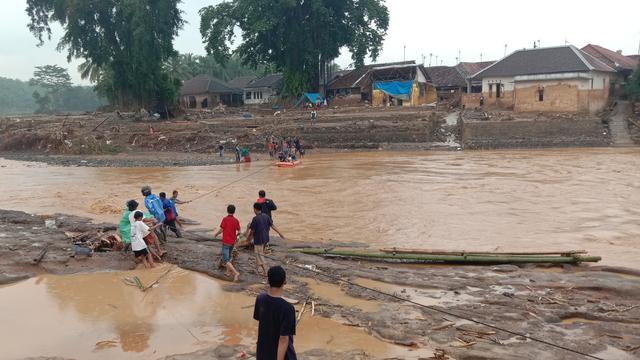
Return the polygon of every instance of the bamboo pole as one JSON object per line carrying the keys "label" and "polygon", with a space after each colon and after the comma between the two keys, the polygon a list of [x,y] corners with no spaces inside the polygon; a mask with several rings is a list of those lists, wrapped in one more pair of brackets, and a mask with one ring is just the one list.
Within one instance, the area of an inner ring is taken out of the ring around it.
{"label": "bamboo pole", "polygon": [[578,254],[587,254],[586,250],[549,251],[543,252],[500,252],[478,251],[456,250],[425,249],[401,248],[394,248],[382,248],[378,250],[384,253],[409,254],[419,254],[442,255],[461,255],[459,256],[468,255],[559,255],[570,256]]}
{"label": "bamboo pole", "polygon": [[379,253],[361,252],[342,250],[328,250],[315,248],[313,249],[294,249],[290,250],[307,254],[325,256],[341,257],[377,261],[397,261],[419,263],[447,263],[470,264],[512,264],[535,263],[573,264],[583,262],[597,262],[602,259],[598,256],[584,256],[580,255],[564,256],[522,255],[499,255],[495,256],[485,255],[440,255],[434,254],[430,255],[414,254],[399,254]]}

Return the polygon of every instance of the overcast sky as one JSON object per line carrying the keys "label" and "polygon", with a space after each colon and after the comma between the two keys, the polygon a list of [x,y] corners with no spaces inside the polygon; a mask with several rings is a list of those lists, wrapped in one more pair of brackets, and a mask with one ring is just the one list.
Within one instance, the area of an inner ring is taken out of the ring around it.
{"label": "overcast sky", "polygon": [[[432,65],[439,64],[454,65],[460,51],[461,61],[479,61],[482,53],[482,60],[495,60],[503,57],[507,44],[507,54],[517,49],[532,47],[538,39],[543,47],[561,45],[566,42],[581,47],[589,43],[597,44],[613,50],[622,50],[624,54],[637,54],[640,41],[640,23],[636,20],[640,11],[640,0],[622,0],[609,3],[574,0],[541,0],[525,2],[509,0],[458,1],[400,0],[387,0],[391,21],[379,62],[404,60],[406,47],[406,59],[421,62],[424,54],[428,66],[430,53]],[[57,28],[51,41],[40,47],[36,47],[37,41],[27,30],[26,0],[3,0],[0,16],[0,76],[27,80],[32,76],[34,65],[55,64],[69,68],[74,82],[81,82],[76,69],[79,62],[66,63],[66,52],[58,53],[55,49],[61,30]],[[175,41],[176,50],[204,55],[204,50],[198,29],[199,25],[198,9],[221,1],[213,0],[184,0],[181,5],[188,23]],[[350,54],[343,52],[337,63],[344,67],[351,63]]]}

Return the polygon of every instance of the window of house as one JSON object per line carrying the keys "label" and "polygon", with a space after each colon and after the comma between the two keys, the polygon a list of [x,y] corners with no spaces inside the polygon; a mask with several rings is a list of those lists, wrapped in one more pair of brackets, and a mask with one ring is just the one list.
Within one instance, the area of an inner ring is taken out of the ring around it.
{"label": "window of house", "polygon": [[544,101],[544,88],[539,88],[538,91],[538,101],[540,102]]}
{"label": "window of house", "polygon": [[247,100],[251,100],[251,92],[246,92],[245,95],[245,99]]}
{"label": "window of house", "polygon": [[502,88],[502,84],[498,83],[500,84],[496,84],[496,98],[500,98],[501,96]]}
{"label": "window of house", "polygon": [[263,94],[261,90],[259,93],[259,99],[263,99]]}
{"label": "window of house", "polygon": [[188,99],[188,108],[196,108],[196,97],[194,96],[189,96]]}
{"label": "window of house", "polygon": [[489,90],[489,96],[491,99],[493,92],[493,84],[489,84],[488,86]]}

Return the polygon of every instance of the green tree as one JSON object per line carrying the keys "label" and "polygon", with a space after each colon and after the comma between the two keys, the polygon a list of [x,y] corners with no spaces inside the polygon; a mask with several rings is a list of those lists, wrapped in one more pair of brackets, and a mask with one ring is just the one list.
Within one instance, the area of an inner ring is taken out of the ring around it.
{"label": "green tree", "polygon": [[636,69],[632,76],[629,78],[625,91],[627,95],[630,99],[635,100],[640,100],[640,68]]}
{"label": "green tree", "polygon": [[36,66],[32,79],[28,82],[32,86],[37,86],[43,88],[46,92],[42,95],[37,89],[33,93],[33,98],[38,106],[37,113],[51,113],[61,108],[62,102],[62,93],[72,87],[71,79],[68,73],[67,69],[54,65],[45,65],[43,66]]}
{"label": "green tree", "polygon": [[[176,54],[172,43],[184,23],[182,12],[178,8],[179,0],[99,0],[27,0],[27,13],[30,18],[29,28],[42,44],[46,38],[51,40],[51,23],[58,23],[63,27],[64,33],[58,44],[58,50],[68,50],[68,59],[81,58],[88,62],[86,66],[97,71],[100,76],[95,76],[98,91],[108,96],[109,100],[119,106],[130,108],[152,105],[157,102],[171,103],[176,101],[179,84],[166,73],[164,65],[167,60]],[[89,76],[93,73],[89,71],[85,76]]]}
{"label": "green tree", "polygon": [[381,0],[232,0],[213,6],[209,6],[200,10],[201,22],[200,31],[206,46],[206,51],[222,64],[231,57],[231,46],[236,37],[236,30],[241,30],[241,41],[236,50],[243,63],[256,67],[263,64],[273,64],[277,71],[282,71],[284,76],[283,94],[290,96],[296,96],[312,87],[317,86],[318,73],[325,63],[339,56],[341,48],[346,47],[351,51],[354,62],[357,66],[362,66],[367,55],[375,60],[380,53],[389,23],[388,9]]}

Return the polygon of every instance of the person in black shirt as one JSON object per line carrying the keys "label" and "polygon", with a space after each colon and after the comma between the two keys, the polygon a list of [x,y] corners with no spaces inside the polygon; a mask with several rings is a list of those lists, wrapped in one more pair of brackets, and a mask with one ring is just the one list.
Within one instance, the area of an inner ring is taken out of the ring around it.
{"label": "person in black shirt", "polygon": [[273,219],[272,216],[271,212],[277,210],[277,207],[273,200],[266,198],[266,193],[264,190],[260,190],[259,193],[259,197],[256,202],[261,203],[262,205],[262,213],[267,215],[269,218]]}
{"label": "person in black shirt", "polygon": [[280,266],[273,266],[268,271],[268,275],[269,289],[267,293],[260,294],[256,299],[253,318],[259,322],[258,329],[258,337],[256,355],[256,360],[297,360],[296,354],[293,344],[293,340],[296,330],[296,326],[295,311],[294,307],[282,298],[284,285],[286,284],[286,271]]}
{"label": "person in black shirt", "polygon": [[266,267],[264,258],[265,256],[265,248],[269,241],[269,232],[271,228],[284,240],[286,239],[279,230],[274,225],[271,218],[261,212],[262,204],[256,202],[253,207],[255,215],[250,224],[246,239],[248,243],[250,241],[254,246],[254,251],[256,258],[256,273],[266,277]]}

